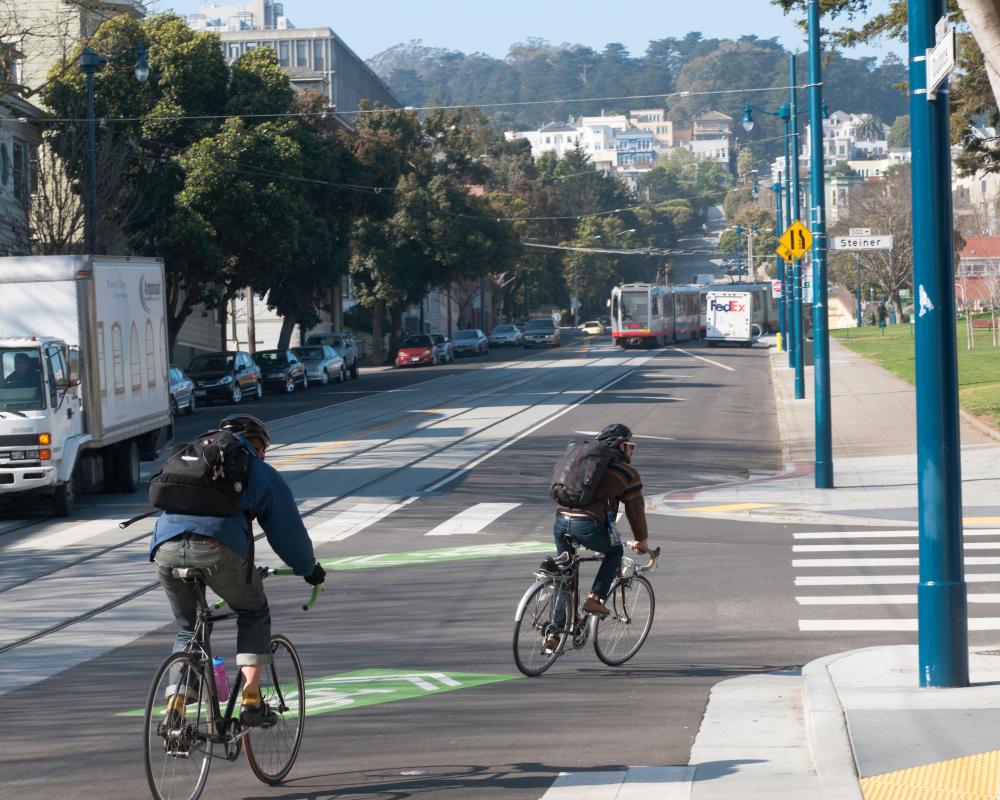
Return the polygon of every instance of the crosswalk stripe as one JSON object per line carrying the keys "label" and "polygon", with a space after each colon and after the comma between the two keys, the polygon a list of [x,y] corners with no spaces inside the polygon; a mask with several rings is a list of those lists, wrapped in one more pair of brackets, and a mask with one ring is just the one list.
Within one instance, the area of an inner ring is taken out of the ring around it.
{"label": "crosswalk stripe", "polygon": [[315,546],[332,541],[340,541],[369,527],[399,509],[403,507],[404,503],[386,503],[359,503],[318,524],[310,530],[310,536]]}
{"label": "crosswalk stripe", "polygon": [[688,800],[696,767],[686,766],[665,767],[630,767],[626,770],[560,773],[540,800]]}
{"label": "crosswalk stripe", "polygon": [[[821,576],[796,576],[794,582],[795,586],[832,586],[909,584],[915,586],[919,580],[916,574],[900,575],[843,575]],[[1000,573],[966,573],[964,580],[968,583],[1000,582]]]}
{"label": "crosswalk stripe", "polygon": [[477,503],[446,520],[425,534],[429,536],[438,536],[462,534],[475,534],[480,532],[501,516],[518,507],[521,503]]}
{"label": "crosswalk stripe", "polygon": [[[859,531],[836,531],[802,532],[794,533],[793,538],[797,540],[850,539],[906,538],[916,538],[919,534],[918,530]],[[1000,536],[1000,529],[996,528],[966,529],[963,532],[965,536]]]}
{"label": "crosswalk stripe", "polygon": [[[835,567],[847,568],[854,567],[916,566],[919,564],[919,558],[831,558],[797,559],[792,561],[793,568],[812,568]],[[1000,557],[968,556],[964,559],[966,565],[1000,565]]]}
{"label": "crosswalk stripe", "polygon": [[[849,544],[797,545],[793,546],[793,552],[806,553],[831,552],[855,552],[859,551],[868,552],[915,551],[919,549],[919,543],[899,543],[897,544]],[[1000,542],[967,542],[962,546],[967,550],[1000,550]]]}
{"label": "crosswalk stripe", "polygon": [[117,531],[117,522],[109,519],[97,519],[80,523],[50,534],[21,541],[12,546],[10,550],[34,550],[53,551],[75,544],[103,533]]}
{"label": "crosswalk stripe", "polygon": [[[918,621],[914,618],[906,619],[842,619],[820,620],[799,620],[799,631],[918,631]],[[1000,618],[973,618],[968,618],[968,631],[989,631],[1000,630]]]}
{"label": "crosswalk stripe", "polygon": [[[917,603],[917,596],[915,593],[902,595],[854,595],[832,596],[806,596],[796,597],[796,601],[801,605],[880,605],[907,604],[911,605]],[[967,597],[968,603],[985,604],[1000,604],[1000,594],[994,593],[970,593]]]}

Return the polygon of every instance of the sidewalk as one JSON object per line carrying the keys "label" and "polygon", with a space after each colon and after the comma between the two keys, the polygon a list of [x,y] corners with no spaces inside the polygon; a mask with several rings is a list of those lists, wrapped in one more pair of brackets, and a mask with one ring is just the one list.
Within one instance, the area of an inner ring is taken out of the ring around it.
{"label": "sidewalk", "polygon": [[[831,655],[795,671],[746,676],[715,685],[691,754],[690,800],[818,799],[835,800],[996,800],[1000,794],[1000,647],[978,646],[970,649],[971,688],[920,690],[916,645],[879,646]],[[771,365],[786,464],[784,475],[758,477],[737,485],[703,487],[653,498],[653,513],[862,528],[876,525],[892,534],[894,526],[916,527],[915,413],[913,387],[831,341],[831,374],[835,491],[813,488],[813,370],[806,370],[806,401],[794,401],[793,372],[787,367],[787,354],[771,349]],[[1000,438],[967,418],[962,425],[963,504],[966,529],[1000,529]],[[910,591],[916,587],[896,586],[891,591]],[[983,600],[1000,602],[1000,596],[987,595]]]}

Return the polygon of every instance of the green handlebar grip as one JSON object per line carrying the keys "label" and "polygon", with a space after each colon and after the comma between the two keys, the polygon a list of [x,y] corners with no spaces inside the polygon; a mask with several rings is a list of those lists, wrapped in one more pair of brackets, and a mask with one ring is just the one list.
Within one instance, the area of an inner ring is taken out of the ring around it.
{"label": "green handlebar grip", "polygon": [[225,600],[220,598],[220,599],[216,601],[213,605],[213,608],[220,608],[224,606],[226,602]]}
{"label": "green handlebar grip", "polygon": [[309,601],[301,607],[303,611],[307,611],[313,607],[317,600],[321,591],[321,586],[317,584],[313,586]]}

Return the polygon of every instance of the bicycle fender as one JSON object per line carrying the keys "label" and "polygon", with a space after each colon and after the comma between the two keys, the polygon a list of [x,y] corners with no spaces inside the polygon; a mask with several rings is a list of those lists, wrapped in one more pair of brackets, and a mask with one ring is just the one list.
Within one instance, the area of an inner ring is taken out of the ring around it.
{"label": "bicycle fender", "polygon": [[514,621],[520,620],[522,616],[529,599],[534,593],[545,581],[538,579],[536,579],[532,586],[525,592],[520,601],[515,612]]}

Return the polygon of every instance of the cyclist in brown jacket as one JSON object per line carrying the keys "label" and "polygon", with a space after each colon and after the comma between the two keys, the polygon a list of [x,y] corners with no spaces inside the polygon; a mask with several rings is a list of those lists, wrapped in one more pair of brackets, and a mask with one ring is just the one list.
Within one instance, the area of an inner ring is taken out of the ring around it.
{"label": "cyclist in brown jacket", "polygon": [[[568,534],[573,541],[605,556],[594,579],[591,592],[583,605],[584,612],[606,615],[611,611],[602,603],[620,569],[623,556],[623,546],[614,522],[622,504],[636,541],[630,545],[636,552],[650,552],[641,477],[630,461],[635,447],[630,429],[623,424],[615,423],[604,428],[597,436],[598,441],[621,452],[623,457],[612,460],[598,485],[594,503],[584,508],[558,507],[554,527],[554,537],[558,553],[575,553],[575,548],[563,537]],[[556,637],[551,646],[557,646],[558,641]],[[544,646],[551,647],[547,640]]]}

